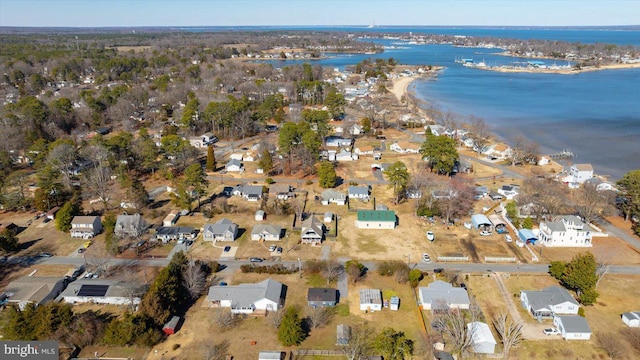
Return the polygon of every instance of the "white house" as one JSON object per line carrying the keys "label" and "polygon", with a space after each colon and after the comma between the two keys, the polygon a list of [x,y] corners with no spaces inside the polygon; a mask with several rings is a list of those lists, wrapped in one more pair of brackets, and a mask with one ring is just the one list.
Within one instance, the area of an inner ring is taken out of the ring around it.
{"label": "white house", "polygon": [[263,241],[277,241],[281,240],[281,235],[282,229],[279,225],[263,224],[259,224],[254,226],[251,232],[251,240],[258,241],[262,240]]}
{"label": "white house", "polygon": [[233,153],[228,157],[232,160],[234,160],[243,161],[244,155],[243,153]]}
{"label": "white house", "polygon": [[627,325],[629,327],[640,327],[640,311],[636,311],[634,312],[627,312],[622,314],[622,319],[623,323]]}
{"label": "white house", "polygon": [[359,158],[358,154],[355,154],[343,149],[343,150],[335,154],[335,161],[351,161],[358,160]]}
{"label": "white house", "polygon": [[394,142],[394,143],[390,145],[389,149],[396,152],[403,154],[407,154],[411,153],[415,154],[419,153],[420,146],[421,145],[412,143],[405,141],[401,141],[399,142]]}
{"label": "white house", "polygon": [[589,184],[594,186],[597,191],[612,191],[615,189],[613,185],[613,184],[610,183],[602,180],[596,177],[593,177],[586,180],[584,184]]}
{"label": "white house", "polygon": [[207,224],[204,226],[203,237],[203,241],[234,241],[237,235],[238,231],[238,225],[232,222],[231,220],[224,218],[213,224]]}
{"label": "white house", "polygon": [[99,216],[76,216],[72,219],[70,233],[72,238],[82,238],[86,239],[91,238],[98,234],[102,231],[102,225],[101,220]]}
{"label": "white house", "polygon": [[466,325],[469,334],[471,334],[471,347],[475,353],[491,354],[495,353],[495,347],[497,343],[492,333],[490,327],[486,323],[480,322],[471,322]]}
{"label": "white house", "polygon": [[458,287],[454,287],[449,283],[440,280],[436,280],[427,287],[419,287],[419,303],[424,310],[436,310],[459,309],[469,309],[470,303],[469,297],[466,289]]}
{"label": "white house", "polygon": [[586,319],[581,316],[574,315],[572,316],[554,316],[553,323],[560,332],[563,339],[568,340],[589,340],[591,335],[591,330]]}
{"label": "white house", "polygon": [[301,242],[304,244],[320,245],[324,237],[324,231],[325,227],[323,223],[313,216],[311,216],[302,222],[301,231]]}
{"label": "white house", "polygon": [[551,163],[551,159],[549,157],[545,156],[542,156],[538,159],[537,164],[538,166],[542,166],[547,165]]}
{"label": "white house", "polygon": [[569,176],[574,180],[570,182],[575,182],[579,184],[583,183],[594,176],[594,172],[593,168],[591,164],[575,164],[570,167]]}
{"label": "white house", "polygon": [[141,299],[137,296],[131,296],[124,283],[111,280],[97,279],[81,279],[70,283],[66,289],[60,295],[64,302],[73,304],[86,303],[102,304],[123,305],[138,305]]}
{"label": "white house", "polygon": [[396,215],[394,211],[384,210],[358,210],[357,215],[357,219],[355,222],[355,226],[360,229],[394,229],[397,223]]}
{"label": "white house", "polygon": [[332,136],[328,136],[325,141],[325,145],[328,147],[349,147],[353,144],[353,140],[340,137]]}
{"label": "white house", "polygon": [[328,189],[324,191],[323,191],[321,195],[322,199],[322,204],[324,205],[328,205],[332,203],[334,203],[338,205],[345,205],[347,200],[347,196],[343,193],[332,189]]}
{"label": "white house", "polygon": [[228,172],[243,172],[244,170],[243,164],[242,164],[241,160],[234,159],[230,159],[225,165],[225,170]]}
{"label": "white house", "polygon": [[258,185],[237,185],[232,191],[232,195],[236,196],[240,196],[250,201],[257,201],[261,199],[263,194],[263,187]]}
{"label": "white house", "polygon": [[369,312],[378,311],[382,310],[383,301],[382,300],[382,293],[380,289],[360,289],[360,310]]}
{"label": "white house", "polygon": [[295,196],[290,185],[286,184],[275,184],[269,186],[269,196],[275,198],[282,200],[287,200]]}
{"label": "white house", "polygon": [[504,185],[499,189],[496,192],[504,196],[507,200],[511,200],[515,198],[518,194],[518,192],[517,187],[515,187],[511,185]]}
{"label": "white house", "polygon": [[365,186],[353,186],[353,185],[348,187],[348,195],[349,199],[359,199],[364,201],[368,201],[370,199],[369,188]]}
{"label": "white house", "polygon": [[355,147],[354,152],[355,154],[360,155],[372,155],[374,151],[374,150],[373,146],[369,145],[365,145],[361,146]]}
{"label": "white house", "polygon": [[223,307],[230,308],[232,313],[237,314],[251,314],[257,312],[261,312],[276,311],[283,307],[286,294],[285,285],[269,278],[263,281],[255,284],[241,284],[234,286],[222,286],[218,285],[209,287],[207,298],[210,307]]}
{"label": "white house", "polygon": [[511,148],[507,145],[502,143],[498,144],[494,144],[494,145],[488,147],[484,152],[486,155],[495,157],[499,159],[506,159],[510,157],[512,153],[512,152]]}
{"label": "white house", "polygon": [[571,296],[567,290],[558,286],[551,286],[542,290],[536,291],[537,290],[521,291],[520,296],[521,306],[536,318],[551,318],[554,314],[565,315],[575,315],[578,313],[579,305],[577,301]]}
{"label": "white house", "polygon": [[592,247],[592,233],[588,227],[581,219],[576,216],[570,215],[558,217],[555,221],[545,222],[541,222],[539,226],[540,229],[539,238],[540,243],[548,247]]}

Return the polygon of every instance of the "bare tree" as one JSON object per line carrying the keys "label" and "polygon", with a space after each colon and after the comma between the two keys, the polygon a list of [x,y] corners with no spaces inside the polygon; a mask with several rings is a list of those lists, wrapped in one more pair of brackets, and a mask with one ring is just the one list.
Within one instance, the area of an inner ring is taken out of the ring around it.
{"label": "bare tree", "polygon": [[610,359],[615,359],[623,357],[627,351],[623,343],[617,335],[613,333],[602,333],[596,335],[599,347],[603,349]]}
{"label": "bare tree", "polygon": [[344,267],[338,262],[334,260],[328,260],[322,264],[322,271],[321,269],[323,275],[326,279],[328,284],[337,279],[344,271]]}
{"label": "bare tree", "polygon": [[54,169],[59,170],[62,176],[64,185],[68,187],[70,186],[71,172],[74,163],[78,156],[75,146],[69,143],[65,142],[58,145],[50,151],[47,157],[47,163]]}
{"label": "bare tree", "polygon": [[406,283],[409,279],[409,270],[408,266],[404,266],[396,269],[394,276],[395,280],[399,283]]}
{"label": "bare tree", "polygon": [[350,264],[346,270],[348,276],[351,283],[354,284],[358,281],[363,278],[363,272],[357,264]]}
{"label": "bare tree", "polygon": [[[474,327],[467,328],[466,324],[467,324],[464,313],[458,309],[449,309],[443,313],[443,333],[447,335],[450,339],[454,352],[460,355],[468,351],[471,345],[471,341],[473,336]],[[473,318],[472,321],[476,321]]]}
{"label": "bare tree", "polygon": [[104,276],[109,274],[110,266],[109,267],[110,259],[111,255],[107,251],[106,247],[101,244],[96,244],[88,248],[84,255],[85,261],[94,268],[94,272]]}
{"label": "bare tree", "polygon": [[365,323],[351,326],[350,328],[348,344],[341,346],[341,349],[346,356],[348,360],[357,360],[362,357],[370,355],[372,351],[372,339],[375,338],[373,329]]}
{"label": "bare tree", "polygon": [[511,348],[516,347],[520,344],[523,339],[522,330],[523,324],[520,322],[516,322],[511,319],[505,310],[494,319],[493,324],[500,337],[500,339],[503,345],[503,359],[508,359]]}
{"label": "bare tree", "polygon": [[326,324],[331,318],[335,312],[333,307],[325,307],[321,306],[319,307],[310,307],[308,310],[308,318],[313,328],[317,328]]}
{"label": "bare tree", "polygon": [[103,206],[104,210],[108,209],[109,200],[110,200],[109,196],[112,192],[112,187],[111,172],[109,168],[98,163],[84,173],[83,188],[85,190],[92,196],[97,196]]}
{"label": "bare tree", "polygon": [[475,149],[479,155],[484,148],[489,142],[490,136],[491,135],[485,122],[484,119],[473,116],[469,117],[469,125],[470,137],[474,140]]}
{"label": "bare tree", "polygon": [[277,311],[273,311],[268,313],[269,322],[273,327],[277,329],[280,325],[282,321],[284,314],[284,310],[282,309],[278,309]]}
{"label": "bare tree", "polygon": [[528,205],[533,212],[536,219],[540,219],[545,214],[558,214],[563,207],[567,205],[567,194],[566,187],[559,183],[551,180],[537,179],[529,179],[524,181],[520,194],[517,201],[519,205]]}
{"label": "bare tree", "polygon": [[224,360],[227,358],[229,346],[229,342],[226,340],[212,345],[208,343],[203,345],[203,360]]}
{"label": "bare tree", "polygon": [[129,306],[133,312],[135,308],[134,298],[142,296],[146,291],[147,285],[144,283],[137,277],[135,275],[131,268],[124,270],[122,280],[120,283],[124,290],[125,294],[129,299]]}
{"label": "bare tree", "polygon": [[470,183],[455,178],[450,180],[446,187],[446,191],[448,191],[448,197],[438,200],[438,206],[441,211],[444,218],[447,223],[454,218],[468,214],[473,206],[473,202],[474,190]]}
{"label": "bare tree", "polygon": [[576,193],[576,209],[580,215],[584,218],[585,222],[588,224],[600,217],[609,213],[611,209],[610,205],[611,201],[610,192],[598,191],[596,185],[592,183],[584,183]]}
{"label": "bare tree", "polygon": [[640,328],[624,328],[621,330],[621,334],[632,346],[632,347],[638,351],[640,351]]}
{"label": "bare tree", "polygon": [[233,314],[229,308],[215,308],[213,312],[212,320],[215,325],[220,329],[218,330],[224,331],[231,328],[236,325],[240,320]]}
{"label": "bare tree", "polygon": [[206,272],[202,268],[202,264],[198,261],[192,261],[194,260],[188,262],[185,268],[182,273],[183,283],[185,287],[189,293],[191,299],[197,299],[204,291],[206,287]]}

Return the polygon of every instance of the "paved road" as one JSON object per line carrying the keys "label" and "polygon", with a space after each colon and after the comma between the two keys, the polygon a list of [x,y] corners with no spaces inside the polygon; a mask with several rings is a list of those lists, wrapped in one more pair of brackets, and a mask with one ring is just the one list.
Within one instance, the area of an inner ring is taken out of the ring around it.
{"label": "paved road", "polygon": [[615,226],[606,220],[604,219],[600,219],[595,221],[598,227],[600,227],[610,234],[625,241],[626,242],[640,252],[640,239],[633,235],[631,235]]}

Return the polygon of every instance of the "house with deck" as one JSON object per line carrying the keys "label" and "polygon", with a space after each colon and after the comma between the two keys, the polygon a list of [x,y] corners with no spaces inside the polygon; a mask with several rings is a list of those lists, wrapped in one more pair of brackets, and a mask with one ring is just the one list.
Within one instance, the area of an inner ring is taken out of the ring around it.
{"label": "house with deck", "polygon": [[232,190],[232,195],[236,196],[240,196],[250,201],[258,201],[262,199],[263,193],[263,186],[257,185],[238,185]]}
{"label": "house with deck", "polygon": [[348,187],[348,196],[350,200],[353,200],[358,199],[364,201],[369,201],[370,197],[370,192],[368,187],[366,186],[356,186],[352,185]]}
{"label": "house with deck", "polygon": [[310,217],[303,221],[301,225],[301,244],[321,245],[324,238],[324,234],[325,228],[324,224],[314,216],[310,216]]}
{"label": "house with deck", "polygon": [[347,200],[347,195],[339,191],[332,189],[327,189],[322,192],[321,196],[323,205],[328,205],[332,203],[339,205],[345,205]]}
{"label": "house with deck", "polygon": [[539,224],[539,243],[549,247],[592,247],[592,233],[588,226],[579,217],[572,215],[559,216],[555,221],[544,221]]}
{"label": "house with deck", "polygon": [[580,306],[576,300],[571,296],[567,290],[558,286],[551,286],[541,290],[520,291],[520,299],[522,307],[530,313],[535,318],[550,318],[556,315],[576,315]]}
{"label": "house with deck", "polygon": [[88,239],[93,237],[98,234],[102,231],[102,225],[101,220],[99,216],[76,216],[72,219],[70,233],[72,238],[79,238]]}

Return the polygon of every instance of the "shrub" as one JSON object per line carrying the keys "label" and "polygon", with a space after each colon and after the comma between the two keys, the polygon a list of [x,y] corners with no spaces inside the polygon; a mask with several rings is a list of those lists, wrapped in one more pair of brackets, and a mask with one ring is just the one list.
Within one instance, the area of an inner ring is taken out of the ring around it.
{"label": "shrub", "polygon": [[276,182],[271,178],[270,177],[265,179],[265,183],[270,185]]}
{"label": "shrub", "polygon": [[181,345],[179,344],[175,344],[172,346],[172,350],[174,350],[174,351],[180,348]]}
{"label": "shrub", "polygon": [[580,307],[578,311],[578,315],[582,317],[585,317],[585,312],[583,307]]}

